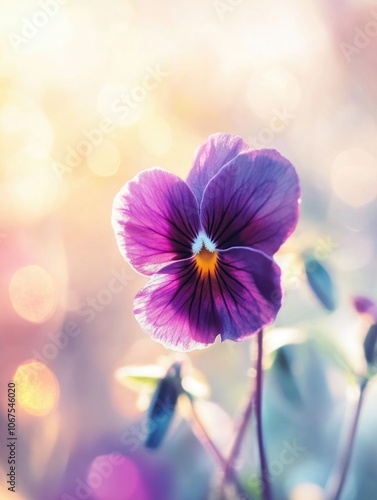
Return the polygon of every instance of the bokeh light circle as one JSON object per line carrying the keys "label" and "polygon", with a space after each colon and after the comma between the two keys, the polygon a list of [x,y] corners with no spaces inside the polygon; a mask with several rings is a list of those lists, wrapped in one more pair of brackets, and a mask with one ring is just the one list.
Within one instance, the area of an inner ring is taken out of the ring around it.
{"label": "bokeh light circle", "polygon": [[14,309],[21,317],[33,323],[41,323],[48,319],[56,308],[57,302],[57,296],[53,280],[50,274],[38,265],[31,265],[18,269],[12,276],[9,286],[9,293],[11,302]]}
{"label": "bokeh light circle", "polygon": [[292,489],[289,496],[289,500],[324,500],[324,493],[321,487],[316,484],[312,483],[301,483]]}
{"label": "bokeh light circle", "polygon": [[120,166],[121,162],[121,158],[119,150],[112,141],[105,139],[100,144],[93,146],[93,151],[87,158],[87,163],[91,171],[97,175],[102,177],[114,175],[118,170]]}
{"label": "bokeh light circle", "polygon": [[97,100],[97,107],[100,114],[107,119],[110,120],[113,125],[120,126],[130,125],[139,120],[141,111],[144,105],[144,99],[140,102],[135,101],[130,94],[136,86],[120,84],[107,84],[99,92]]}
{"label": "bokeh light circle", "polygon": [[90,465],[87,476],[87,485],[93,492],[93,496],[99,500],[125,500],[138,498],[143,499],[144,495],[142,494],[140,476],[139,472],[135,464],[128,458],[116,453],[97,456]]}
{"label": "bokeh light circle", "polygon": [[377,161],[371,154],[364,150],[355,148],[342,151],[336,157],[332,165],[331,172],[331,178],[333,190],[340,199],[351,206],[357,207],[368,203],[375,199],[377,195]]}
{"label": "bokeh light circle", "polygon": [[59,384],[53,372],[45,364],[35,361],[30,361],[19,366],[15,374],[14,379],[17,402],[24,410],[34,416],[44,416],[53,410],[57,405],[59,400],[60,392]]}
{"label": "bokeh light circle", "polygon": [[165,154],[171,149],[172,143],[172,133],[171,128],[167,121],[161,117],[157,116],[153,116],[144,121],[140,122],[138,129],[139,129],[139,135],[141,143],[148,152],[157,156]]}
{"label": "bokeh light circle", "polygon": [[50,160],[42,159],[42,160],[34,158],[28,153],[28,148],[24,149],[8,157],[4,165],[5,177],[1,194],[3,204],[7,206],[9,213],[9,219],[13,222],[34,222],[48,215],[56,206],[60,195],[57,177]]}
{"label": "bokeh light circle", "polygon": [[258,116],[263,119],[268,120],[275,116],[279,119],[280,115],[288,114],[295,110],[299,104],[301,99],[301,90],[299,82],[295,75],[282,66],[277,65],[261,70],[256,70],[250,78],[247,90],[247,101],[250,109]]}
{"label": "bokeh light circle", "polygon": [[15,139],[11,136],[16,135],[23,146],[26,153],[33,158],[40,159],[47,158],[51,150],[54,136],[52,125],[40,107],[24,96],[13,92],[9,98],[7,103],[0,109],[0,128],[10,140]]}

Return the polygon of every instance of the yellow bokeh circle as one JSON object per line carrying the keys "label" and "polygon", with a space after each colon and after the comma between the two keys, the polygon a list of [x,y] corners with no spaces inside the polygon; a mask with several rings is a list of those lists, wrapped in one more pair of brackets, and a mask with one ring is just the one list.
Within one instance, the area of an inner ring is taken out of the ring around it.
{"label": "yellow bokeh circle", "polygon": [[12,276],[9,286],[9,293],[11,302],[14,309],[22,318],[34,323],[41,323],[50,317],[55,309],[57,301],[57,297],[54,283],[50,274],[38,265],[30,265],[18,269]]}
{"label": "yellow bokeh circle", "polygon": [[45,364],[35,361],[31,361],[19,366],[14,377],[15,389],[17,402],[22,409],[34,416],[42,416],[47,414],[53,410],[58,404],[60,392],[59,384],[53,372]]}

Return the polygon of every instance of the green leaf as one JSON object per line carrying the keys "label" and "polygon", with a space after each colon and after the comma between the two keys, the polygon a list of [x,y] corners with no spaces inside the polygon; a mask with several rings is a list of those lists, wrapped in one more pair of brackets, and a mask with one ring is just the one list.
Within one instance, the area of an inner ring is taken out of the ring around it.
{"label": "green leaf", "polygon": [[115,378],[123,385],[134,391],[139,392],[143,389],[153,392],[156,388],[161,379],[165,376],[166,370],[162,367],[158,365],[134,366],[130,365],[118,369],[115,373]]}

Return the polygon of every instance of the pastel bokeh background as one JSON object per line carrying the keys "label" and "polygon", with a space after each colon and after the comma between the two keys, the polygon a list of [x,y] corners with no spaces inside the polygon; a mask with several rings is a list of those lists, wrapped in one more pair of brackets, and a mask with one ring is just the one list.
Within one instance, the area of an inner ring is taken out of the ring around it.
{"label": "pastel bokeh background", "polygon": [[[161,449],[148,453],[141,445],[144,412],[148,398],[124,386],[118,370],[126,365],[168,365],[175,356],[146,337],[132,315],[132,299],[145,281],[128,267],[117,249],[110,221],[113,197],[123,184],[143,169],[158,165],[186,178],[195,149],[214,131],[239,134],[254,148],[276,148],[296,166],[302,182],[302,215],[298,230],[276,257],[284,270],[285,301],[273,333],[272,347],[289,342],[281,365],[276,361],[266,382],[266,423],[269,455],[276,458],[296,440],[300,449],[292,463],[276,465],[273,485],[277,499],[318,500],[336,454],[343,418],[355,397],[345,373],[318,347],[317,338],[329,338],[355,369],[363,370],[361,343],[369,323],[352,309],[350,298],[358,293],[377,298],[376,230],[377,188],[377,2],[364,0],[265,0],[146,1],[126,0],[20,0],[12,3],[2,0],[1,4],[0,79],[0,204],[1,436],[6,432],[6,385],[14,376],[17,383],[17,494],[8,492],[5,482],[8,469],[5,439],[1,441],[0,498],[6,500],[90,500],[205,500],[217,465],[205,452],[182,409]],[[228,450],[233,426],[249,388],[250,344],[221,344],[189,355],[191,364],[202,373],[211,388],[210,402],[203,403],[203,418],[224,453]],[[377,491],[376,390],[372,383],[367,397],[345,499],[370,500]],[[333,272],[339,307],[332,315],[323,310],[307,285],[299,255],[309,249]],[[239,466],[240,474],[252,483],[256,468],[255,444],[250,436]],[[303,332],[310,341],[297,344],[295,334],[281,328]],[[289,378],[278,373],[289,364]]]}

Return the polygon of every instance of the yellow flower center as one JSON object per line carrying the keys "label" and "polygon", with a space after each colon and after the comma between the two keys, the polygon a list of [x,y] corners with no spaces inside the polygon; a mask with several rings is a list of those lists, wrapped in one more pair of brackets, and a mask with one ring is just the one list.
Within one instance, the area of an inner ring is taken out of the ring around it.
{"label": "yellow flower center", "polygon": [[216,267],[218,252],[214,251],[212,252],[208,250],[203,246],[199,253],[194,256],[198,270],[202,272],[202,274],[214,273]]}

